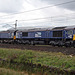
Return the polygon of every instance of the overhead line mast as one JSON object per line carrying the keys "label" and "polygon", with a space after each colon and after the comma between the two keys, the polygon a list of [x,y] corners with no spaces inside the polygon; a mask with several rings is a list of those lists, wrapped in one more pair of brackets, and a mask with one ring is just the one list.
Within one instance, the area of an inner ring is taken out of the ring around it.
{"label": "overhead line mast", "polygon": [[17,26],[17,19],[15,22],[15,27],[14,36],[13,39],[15,43],[16,41],[15,42],[16,38]]}
{"label": "overhead line mast", "polygon": [[15,22],[15,32],[17,29],[17,19]]}

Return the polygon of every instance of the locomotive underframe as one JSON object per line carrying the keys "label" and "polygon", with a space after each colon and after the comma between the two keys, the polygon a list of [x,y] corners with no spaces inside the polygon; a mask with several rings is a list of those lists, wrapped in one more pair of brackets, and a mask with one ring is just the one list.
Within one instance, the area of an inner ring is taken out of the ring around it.
{"label": "locomotive underframe", "polygon": [[7,43],[12,44],[10,43],[23,44],[29,44],[33,45],[38,44],[43,44],[50,45],[48,44],[55,46],[64,46],[68,47],[69,45],[69,47],[74,46],[75,48],[75,41],[74,41],[71,39],[64,39],[64,40],[60,38],[60,39],[55,38],[57,39],[53,38],[38,38],[40,39],[36,38],[35,39],[33,38],[29,39],[31,38],[27,39],[18,39],[14,40],[13,38],[1,38],[0,41],[0,43]]}

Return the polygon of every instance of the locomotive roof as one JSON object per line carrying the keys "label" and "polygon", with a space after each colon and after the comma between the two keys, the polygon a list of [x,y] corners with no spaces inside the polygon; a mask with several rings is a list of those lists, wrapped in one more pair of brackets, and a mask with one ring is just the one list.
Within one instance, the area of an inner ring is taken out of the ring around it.
{"label": "locomotive roof", "polygon": [[[27,32],[32,31],[43,31],[50,30],[54,27],[42,28],[30,28],[22,27],[18,27],[16,30],[19,31]],[[13,31],[11,32],[15,31],[15,29],[10,29],[7,31]]]}
{"label": "locomotive roof", "polygon": [[70,26],[58,27],[53,28],[52,30],[60,30],[67,29],[65,30],[70,29],[75,29],[75,25],[71,26]]}
{"label": "locomotive roof", "polygon": [[62,26],[64,27],[56,27],[51,30],[62,30],[66,28],[66,26]]}
{"label": "locomotive roof", "polygon": [[73,26],[68,26],[64,29],[75,29],[75,25]]}
{"label": "locomotive roof", "polygon": [[[70,29],[75,29],[75,25],[71,26],[67,26],[57,27],[50,27],[42,28],[44,27],[40,28],[34,28],[22,27],[18,27],[16,30],[19,31],[25,32],[36,31],[44,31],[53,30],[57,30]],[[10,32],[14,32],[15,30],[16,29],[9,29],[8,31],[7,29],[7,33],[9,31]],[[4,32],[4,31],[3,30],[3,32]]]}
{"label": "locomotive roof", "polygon": [[29,31],[27,32],[32,31],[47,31],[53,29],[51,28],[36,28],[32,29],[22,30],[20,30],[24,32],[25,31]]}
{"label": "locomotive roof", "polygon": [[0,33],[8,33],[10,31],[0,31]]}

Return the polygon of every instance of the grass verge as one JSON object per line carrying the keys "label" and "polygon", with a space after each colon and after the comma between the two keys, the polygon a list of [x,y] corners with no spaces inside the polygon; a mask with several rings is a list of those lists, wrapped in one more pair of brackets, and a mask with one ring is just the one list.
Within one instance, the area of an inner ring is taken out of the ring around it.
{"label": "grass verge", "polygon": [[36,51],[28,50],[13,49],[8,49],[0,48],[0,63],[2,63],[1,60],[5,61],[6,59],[8,62],[12,62],[13,61],[19,63],[26,63],[41,64],[43,67],[43,65],[46,66],[54,67],[59,68],[63,70],[65,69],[69,71],[73,70],[74,72],[75,70],[75,56],[69,55],[65,55],[59,52],[59,53],[45,52]]}
{"label": "grass verge", "polygon": [[25,72],[15,71],[10,69],[0,68],[0,75],[29,75]]}

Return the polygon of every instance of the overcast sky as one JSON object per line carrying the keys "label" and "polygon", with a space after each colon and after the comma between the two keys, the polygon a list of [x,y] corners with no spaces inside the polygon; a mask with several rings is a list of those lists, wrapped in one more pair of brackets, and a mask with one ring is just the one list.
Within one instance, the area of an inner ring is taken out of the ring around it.
{"label": "overcast sky", "polygon": [[[32,27],[34,26],[39,27],[56,26],[63,26],[68,25],[66,26],[70,25],[74,25],[75,21],[75,14],[74,16],[75,10],[75,2],[71,2],[66,4],[58,5],[60,6],[56,6],[54,5],[59,4],[70,1],[74,1],[72,0],[0,0],[0,26],[2,30],[9,28],[10,26],[8,25],[15,26],[13,25],[15,22],[15,20],[18,20],[18,27],[24,26],[27,27],[29,26]],[[17,14],[12,15],[10,14],[17,13],[27,11],[32,10],[43,7],[47,7],[45,6],[53,6],[48,8],[47,8],[34,11],[28,12]],[[47,19],[31,20],[32,19],[41,18],[45,18],[46,17],[52,17]],[[4,26],[6,27],[6,23],[7,24],[7,28],[5,28],[2,27]],[[30,21],[22,21],[25,20],[29,20],[30,18]],[[5,15],[9,15],[10,16],[5,16]]]}

